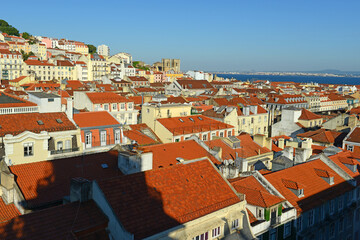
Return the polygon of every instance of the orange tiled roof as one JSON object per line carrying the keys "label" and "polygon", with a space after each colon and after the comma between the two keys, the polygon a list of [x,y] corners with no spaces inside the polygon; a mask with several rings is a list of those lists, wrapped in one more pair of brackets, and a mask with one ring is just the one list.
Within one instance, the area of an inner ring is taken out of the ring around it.
{"label": "orange tiled roof", "polygon": [[356,127],[351,133],[349,136],[350,137],[348,137],[343,140],[351,142],[360,143],[360,128],[358,127]]}
{"label": "orange tiled roof", "polygon": [[86,239],[101,239],[98,237],[102,235],[102,239],[107,239],[106,236],[105,228],[107,228],[108,220],[104,213],[99,209],[94,201],[92,200],[84,203],[75,202],[45,209],[41,211],[37,211],[27,214],[19,216],[9,221],[0,224],[0,238],[9,240],[12,239],[51,239],[55,240],[72,239],[83,239],[85,234]]}
{"label": "orange tiled roof", "polygon": [[[24,197],[29,208],[33,208],[55,202],[61,202],[63,197],[69,195],[70,191],[70,182],[73,177],[82,177],[90,180],[107,178],[122,175],[121,171],[118,168],[118,151],[109,151],[111,152],[100,153],[68,158],[45,161],[41,161],[41,159],[37,162],[25,164],[14,165],[9,167],[11,172],[16,176],[15,180],[19,187]],[[109,168],[103,168],[100,164],[107,164]]]}
{"label": "orange tiled roof", "polygon": [[111,92],[87,92],[86,94],[92,103],[96,104],[107,103],[119,103],[130,102],[128,99],[115,93]]}
{"label": "orange tiled roof", "polygon": [[[178,164],[170,167],[147,171],[110,179],[98,181],[99,186],[116,215],[127,231],[133,234],[135,239],[142,239],[167,230],[232,205],[240,202],[240,199],[211,163],[207,159],[186,164]],[[142,227],[138,228],[140,222]]]}
{"label": "orange tiled roof", "polygon": [[225,123],[200,115],[194,115],[192,116],[179,117],[169,118],[157,119],[157,121],[163,125],[167,129],[175,135],[181,135],[194,133],[205,132],[212,130],[229,129],[234,127]]}
{"label": "orange tiled roof", "polygon": [[76,124],[81,128],[92,127],[104,126],[115,125],[119,125],[120,127],[120,124],[111,114],[106,111],[98,111],[96,112],[83,112],[76,114],[73,115],[73,118]]}
{"label": "orange tiled roof", "polygon": [[15,207],[14,203],[10,204],[5,204],[5,203],[1,197],[0,198],[0,223],[8,221],[11,219],[20,215],[20,213],[16,207]]}
{"label": "orange tiled roof", "polygon": [[222,159],[227,160],[236,158],[236,153],[239,157],[246,158],[247,158],[271,152],[268,148],[264,147],[262,147],[259,145],[254,141],[253,140],[249,134],[243,134],[239,136],[236,137],[240,140],[240,148],[234,149],[222,140],[221,139],[217,139],[206,142],[207,145],[212,148],[216,146],[221,147],[222,151]]}
{"label": "orange tiled roof", "polygon": [[177,158],[179,157],[185,160],[191,160],[206,157],[210,158],[211,161],[216,164],[220,164],[220,162],[210,154],[194,140],[188,140],[184,141],[172,143],[162,144],[151,146],[143,147],[144,150],[153,152],[153,170],[162,167],[167,167],[172,166],[178,164]]}
{"label": "orange tiled roof", "polygon": [[[30,113],[16,114],[0,115],[0,122],[1,126],[0,131],[0,136],[4,136],[7,134],[17,135],[25,131],[31,131],[29,132],[39,133],[42,131],[46,131],[51,132],[60,131],[75,130],[76,126],[68,119],[65,113],[59,112],[53,113]],[[57,122],[56,119],[61,119],[62,123]],[[38,121],[42,121],[43,124],[39,124]],[[26,121],[23,120],[26,119]]]}
{"label": "orange tiled roof", "polygon": [[36,106],[38,105],[34,103],[21,98],[14,95],[3,92],[0,92],[0,100],[1,98],[3,103],[0,103],[0,108],[4,108],[21,107],[29,107]]}
{"label": "orange tiled roof", "polygon": [[333,144],[335,143],[335,139],[341,135],[341,133],[340,132],[322,129],[318,129],[320,130],[311,131],[303,133],[296,135],[299,137],[306,137],[310,138],[315,142],[328,143]]}
{"label": "orange tiled roof", "polygon": [[[294,206],[297,210],[298,216],[303,212],[307,211],[316,207],[353,189],[353,186],[345,180],[329,167],[325,163],[318,159],[291,167],[280,171],[274,172],[264,175],[265,178]],[[334,184],[331,185],[319,176],[314,169],[320,169],[328,172],[329,175],[334,177]],[[301,187],[304,191],[304,196],[300,198],[289,189],[297,189]]]}
{"label": "orange tiled roof", "polygon": [[300,117],[299,116],[299,120],[308,120],[321,119],[322,117],[305,109],[302,109],[302,113]]}

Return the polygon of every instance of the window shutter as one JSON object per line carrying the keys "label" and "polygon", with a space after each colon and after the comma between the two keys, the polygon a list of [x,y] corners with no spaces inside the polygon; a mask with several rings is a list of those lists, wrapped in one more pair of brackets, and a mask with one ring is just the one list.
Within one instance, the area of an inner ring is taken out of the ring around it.
{"label": "window shutter", "polygon": [[265,220],[268,221],[270,220],[270,209],[265,209]]}
{"label": "window shutter", "polygon": [[51,137],[48,141],[48,150],[50,151],[55,150],[55,146],[54,139]]}
{"label": "window shutter", "polygon": [[77,140],[76,135],[72,135],[72,148],[77,148],[78,147],[77,144]]}
{"label": "window shutter", "polygon": [[281,203],[278,207],[278,216],[281,216],[282,214],[282,205]]}

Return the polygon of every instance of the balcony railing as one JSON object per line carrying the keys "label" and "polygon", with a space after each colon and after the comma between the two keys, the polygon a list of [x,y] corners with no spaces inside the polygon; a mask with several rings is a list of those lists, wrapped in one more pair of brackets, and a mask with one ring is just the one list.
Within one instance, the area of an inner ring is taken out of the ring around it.
{"label": "balcony railing", "polygon": [[79,147],[75,147],[75,148],[64,149],[58,150],[51,150],[51,155],[60,154],[72,152],[79,151]]}

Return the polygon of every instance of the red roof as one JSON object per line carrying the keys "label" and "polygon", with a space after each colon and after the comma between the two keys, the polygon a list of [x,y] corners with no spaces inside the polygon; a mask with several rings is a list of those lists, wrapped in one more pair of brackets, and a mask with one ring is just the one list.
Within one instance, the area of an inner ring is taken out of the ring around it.
{"label": "red roof", "polygon": [[262,147],[259,145],[254,141],[253,140],[249,134],[243,134],[241,135],[236,137],[240,140],[241,147],[235,149],[230,146],[221,139],[217,139],[206,142],[207,145],[212,148],[216,146],[221,147],[222,151],[222,159],[227,160],[236,158],[236,153],[239,157],[246,158],[247,158],[271,152],[268,148],[264,147]]}
{"label": "red roof", "polygon": [[340,132],[322,129],[318,129],[320,130],[311,131],[303,133],[296,135],[299,137],[306,137],[311,138],[314,142],[318,142],[330,144],[334,144],[335,143],[335,139],[341,135],[341,133]]}
{"label": "red roof", "polygon": [[55,66],[55,65],[48,62],[48,61],[32,60],[25,60],[27,61],[23,61],[28,65],[45,66]]}
{"label": "red roof", "polygon": [[107,103],[119,103],[130,102],[128,99],[115,93],[111,92],[88,92],[86,94],[92,103],[96,104]]}
{"label": "red roof", "polygon": [[207,159],[186,164],[179,164],[169,167],[137,173],[105,180],[97,181],[100,187],[112,209],[126,230],[134,235],[134,239],[142,239],[175,227],[237,203],[241,202],[240,197],[236,194],[214,166]]}
{"label": "red roof", "polygon": [[194,133],[205,132],[212,130],[217,130],[234,128],[232,126],[224,123],[210,118],[205,116],[199,115],[192,115],[194,116],[176,117],[172,118],[156,119],[160,123],[171,132],[175,135],[181,135]]}
{"label": "red roof", "polygon": [[138,76],[129,76],[128,78],[133,82],[140,82],[138,81],[143,82],[148,82],[148,79],[144,78],[146,77]]}
{"label": "red roof", "polygon": [[[109,238],[104,234],[108,224],[108,219],[104,214],[97,206],[93,200],[83,203],[75,202],[34,212],[19,216],[7,222],[0,224],[0,238],[8,240],[17,239],[51,239],[56,240],[73,239],[95,239],[104,240]],[[102,234],[100,235],[100,229]]]}
{"label": "red roof", "polygon": [[270,207],[285,201],[286,200],[282,198],[269,193],[253,176],[252,176],[233,182],[230,184],[235,188],[237,192],[244,194],[246,196],[246,200],[248,204],[261,207],[266,208]]}
{"label": "red roof", "polygon": [[76,114],[73,115],[73,118],[76,124],[81,128],[92,127],[104,126],[115,125],[119,125],[120,127],[120,124],[111,114],[106,111],[99,111],[97,112],[83,112]]}
{"label": "red roof", "polygon": [[172,166],[178,164],[177,158],[181,158],[185,160],[190,160],[202,158],[206,157],[210,158],[211,161],[216,164],[220,164],[221,163],[195,141],[193,140],[188,140],[184,141],[172,143],[162,144],[151,146],[143,147],[144,150],[148,151],[153,152],[153,169],[164,167]]}
{"label": "red roof", "polygon": [[25,107],[29,107],[38,106],[35,103],[25,100],[14,95],[3,92],[0,92],[0,98],[1,102],[0,104],[0,108],[8,108]]}
{"label": "red roof", "polygon": [[[82,177],[90,180],[107,178],[122,175],[121,171],[118,168],[118,151],[109,151],[111,152],[93,154],[75,157],[45,161],[41,161],[41,159],[37,162],[25,164],[14,165],[9,167],[11,172],[16,176],[16,182],[25,198],[27,204],[29,208],[33,208],[55,202],[61,203],[63,197],[69,195],[71,179],[75,177]],[[101,164],[107,164],[109,168],[103,168]]]}
{"label": "red roof", "polygon": [[300,117],[299,116],[299,120],[308,120],[321,119],[322,117],[305,109],[302,109],[302,113]]}
{"label": "red roof", "polygon": [[344,139],[344,141],[354,142],[356,143],[360,143],[360,128],[358,127],[356,127],[350,134],[347,138]]}
{"label": "red roof", "polygon": [[73,67],[74,66],[70,61],[66,60],[57,60],[57,66],[68,66]]}
{"label": "red roof", "polygon": [[176,80],[177,82],[182,88],[187,89],[211,89],[214,87],[206,80],[187,80],[181,79],[183,80]]}
{"label": "red roof", "polygon": [[[304,212],[323,204],[325,202],[335,198],[353,189],[353,186],[351,185],[323,162],[320,160],[315,160],[301,164],[279,171],[274,172],[264,175],[264,176],[297,210],[298,215]],[[331,185],[316,173],[315,169],[327,171],[329,175],[334,177],[334,184]],[[304,193],[304,196],[300,198],[291,191],[291,189],[303,189]]]}
{"label": "red roof", "polygon": [[0,198],[0,223],[5,222],[15,217],[20,215],[20,213],[16,207],[15,207],[14,203],[9,204],[5,204],[5,203],[1,197]]}
{"label": "red roof", "polygon": [[131,140],[132,140],[136,141],[138,145],[142,146],[149,145],[157,144],[161,143],[161,141],[157,135],[144,123],[140,124],[138,124],[130,125],[131,130],[125,131],[124,130],[124,135]]}
{"label": "red roof", "polygon": [[[17,135],[25,131],[31,131],[29,132],[39,133],[42,131],[46,131],[51,132],[60,131],[75,130],[76,126],[68,119],[65,113],[57,112],[55,113],[30,113],[16,114],[0,115],[0,122],[1,126],[0,131],[0,136],[4,136],[7,134]],[[57,119],[61,119],[61,123],[58,122]],[[23,120],[26,119],[26,121]]]}
{"label": "red roof", "polygon": [[29,76],[21,76],[12,80],[9,81],[11,82],[19,82],[25,78]]}

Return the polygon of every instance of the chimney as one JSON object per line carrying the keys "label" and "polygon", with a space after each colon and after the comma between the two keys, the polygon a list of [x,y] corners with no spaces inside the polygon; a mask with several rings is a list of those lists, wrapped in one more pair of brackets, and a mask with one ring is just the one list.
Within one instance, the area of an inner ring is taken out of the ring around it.
{"label": "chimney", "polygon": [[73,102],[72,98],[67,98],[67,101],[66,114],[69,119],[73,119]]}
{"label": "chimney", "polygon": [[284,149],[285,145],[285,139],[284,138],[280,138],[278,141],[278,147],[282,149]]}
{"label": "chimney", "polygon": [[91,199],[92,187],[92,182],[86,179],[79,177],[71,179],[70,192],[70,202],[77,202],[75,201],[85,202]]}
{"label": "chimney", "polygon": [[2,194],[1,196],[3,200],[6,204],[9,204],[14,202],[14,175],[9,172],[1,172],[0,174],[1,179],[0,180],[1,186],[0,184]]}

